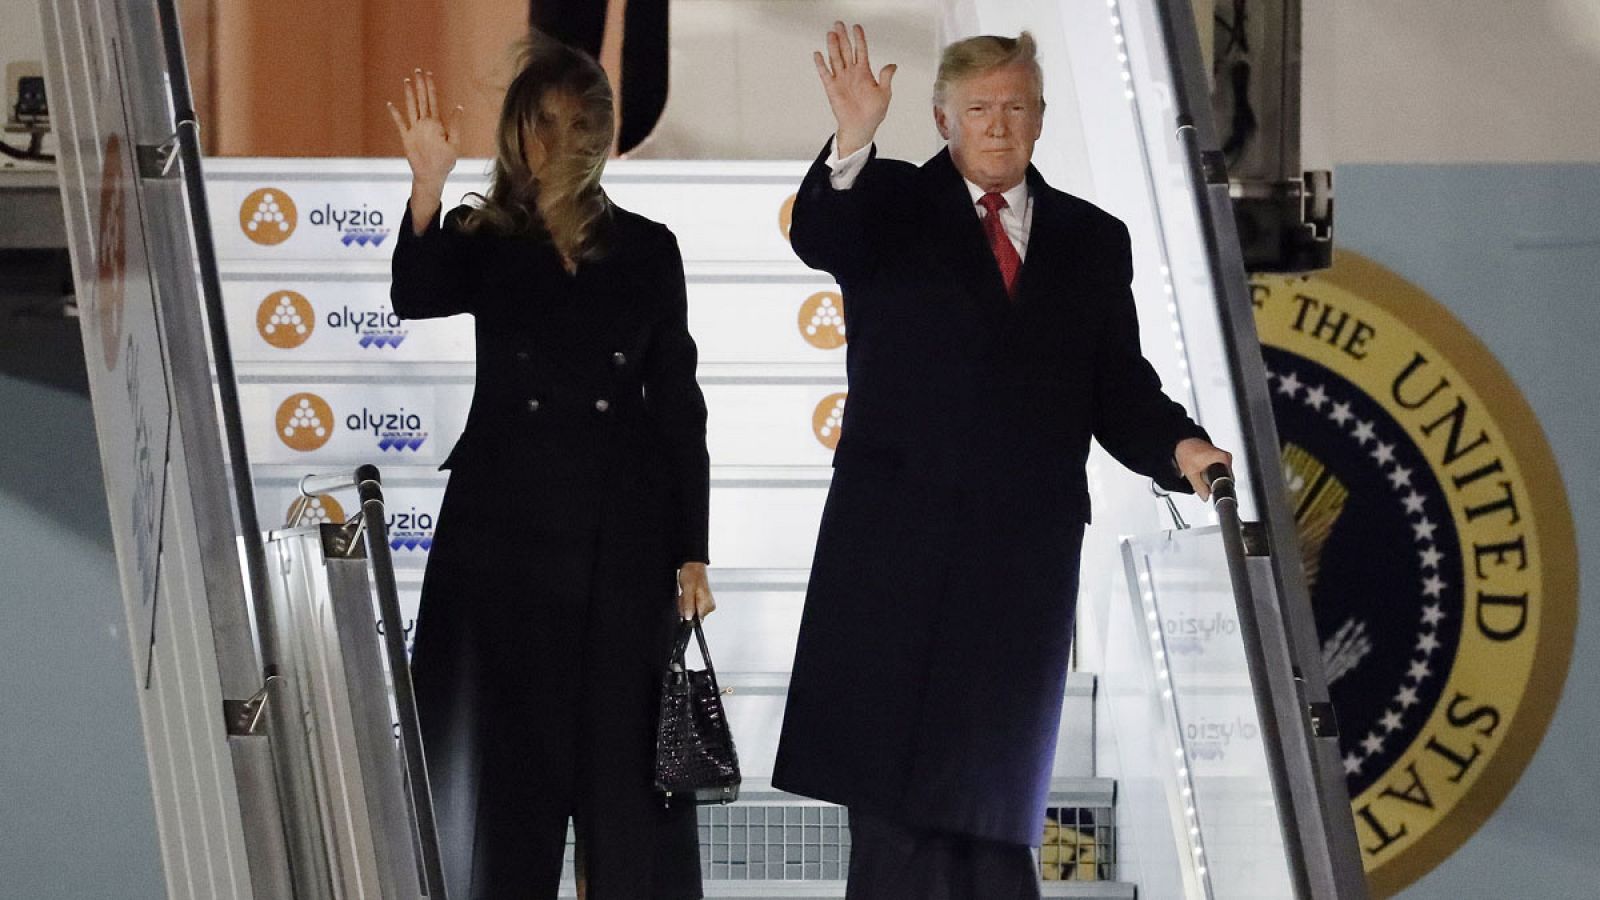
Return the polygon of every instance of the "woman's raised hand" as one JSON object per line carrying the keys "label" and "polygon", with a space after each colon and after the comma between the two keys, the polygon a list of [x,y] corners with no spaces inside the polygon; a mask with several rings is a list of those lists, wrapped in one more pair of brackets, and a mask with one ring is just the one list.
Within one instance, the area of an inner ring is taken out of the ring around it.
{"label": "woman's raised hand", "polygon": [[404,112],[389,102],[388,109],[403,142],[406,156],[413,173],[414,184],[441,189],[460,156],[461,105],[454,107],[447,120],[443,118],[433,75],[419,68],[404,83]]}
{"label": "woman's raised hand", "polygon": [[836,149],[841,158],[871,143],[877,129],[885,119],[891,96],[891,83],[897,67],[893,64],[885,66],[875,77],[869,59],[866,35],[860,25],[853,26],[854,42],[843,21],[836,21],[826,37],[827,58],[820,52],[814,52],[814,62],[836,121]]}

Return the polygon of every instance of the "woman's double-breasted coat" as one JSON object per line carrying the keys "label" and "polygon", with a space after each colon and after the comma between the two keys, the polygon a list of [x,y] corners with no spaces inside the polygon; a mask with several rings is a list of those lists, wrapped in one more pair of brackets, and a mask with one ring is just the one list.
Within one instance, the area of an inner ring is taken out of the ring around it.
{"label": "woman's double-breasted coat", "polygon": [[450,472],[423,587],[411,667],[452,898],[510,895],[558,872],[569,812],[588,851],[591,897],[700,897],[697,840],[692,806],[666,811],[651,789],[657,692],[677,617],[675,571],[684,561],[707,561],[708,465],[704,398],[695,380],[696,349],[688,331],[683,265],[675,238],[666,227],[615,207],[605,227],[607,254],[569,274],[548,240],[461,231],[462,206],[416,235],[407,211],[393,257],[392,308],[408,320],[468,313],[475,319],[476,384],[465,428],[442,467]]}
{"label": "woman's double-breasted coat", "polygon": [[1084,466],[1092,436],[1124,464],[1174,490],[1188,490],[1171,460],[1178,441],[1205,434],[1161,389],[1159,378],[1141,353],[1133,298],[1128,230],[1116,219],[1083,200],[1053,189],[1031,167],[1032,229],[1013,298],[1008,294],[968,189],[946,150],[922,166],[872,157],[849,190],[834,190],[824,156],[807,173],[794,206],[791,241],[802,260],[835,276],[843,291],[849,391],[806,599],[773,783],[783,789],[863,809],[910,826],[1027,845],[1039,845],[1072,639],[1080,543],[1090,513]]}

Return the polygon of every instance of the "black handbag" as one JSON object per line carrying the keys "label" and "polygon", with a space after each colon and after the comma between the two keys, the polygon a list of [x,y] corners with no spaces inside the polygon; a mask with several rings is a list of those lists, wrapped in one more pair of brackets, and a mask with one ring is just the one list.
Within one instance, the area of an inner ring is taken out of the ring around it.
{"label": "black handbag", "polygon": [[[738,798],[741,781],[736,751],[699,617],[680,624],[662,683],[656,747],[655,786],[669,806],[674,799],[691,799],[695,804],[731,803]],[[685,658],[691,633],[697,639],[706,667],[703,671],[688,670]]]}

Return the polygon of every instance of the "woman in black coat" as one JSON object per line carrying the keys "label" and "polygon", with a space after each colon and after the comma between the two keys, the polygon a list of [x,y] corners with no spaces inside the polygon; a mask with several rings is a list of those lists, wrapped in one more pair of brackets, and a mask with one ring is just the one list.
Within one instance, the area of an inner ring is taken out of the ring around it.
{"label": "woman in black coat", "polygon": [[451,900],[556,896],[569,816],[575,825],[590,900],[683,900],[702,897],[695,807],[665,807],[651,785],[659,681],[676,621],[714,609],[706,578],[709,467],[695,345],[687,329],[684,275],[676,239],[666,227],[611,205],[598,184],[614,131],[611,92],[598,65],[578,51],[536,36],[502,109],[493,179],[487,195],[440,218],[442,187],[458,156],[456,121],[442,122],[431,74],[407,80],[405,110],[390,107],[413,171],[413,189],[393,257],[392,307],[404,319],[473,314],[477,355],[476,388],[464,432],[442,467],[451,472],[423,585],[412,670]]}

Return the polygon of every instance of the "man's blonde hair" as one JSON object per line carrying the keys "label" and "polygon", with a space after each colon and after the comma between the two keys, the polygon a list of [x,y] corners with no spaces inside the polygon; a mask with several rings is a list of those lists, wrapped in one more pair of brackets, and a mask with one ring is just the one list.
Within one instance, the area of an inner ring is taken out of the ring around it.
{"label": "man's blonde hair", "polygon": [[1016,38],[988,35],[971,37],[950,44],[943,49],[934,85],[933,102],[937,105],[944,105],[950,85],[995,69],[1015,65],[1026,65],[1032,72],[1037,89],[1037,100],[1043,106],[1043,72],[1037,60],[1037,44],[1029,31],[1022,31]]}

